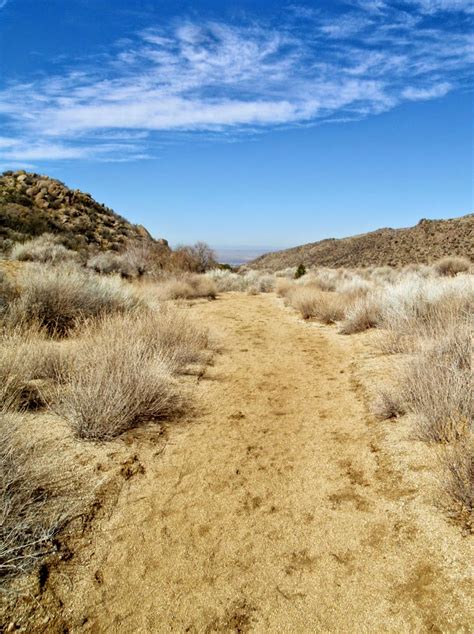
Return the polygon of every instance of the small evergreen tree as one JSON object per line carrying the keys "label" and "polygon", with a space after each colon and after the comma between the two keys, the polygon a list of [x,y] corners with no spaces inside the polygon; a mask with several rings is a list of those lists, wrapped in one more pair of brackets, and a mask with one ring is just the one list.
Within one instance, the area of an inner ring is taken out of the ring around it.
{"label": "small evergreen tree", "polygon": [[306,274],[306,269],[304,265],[304,264],[301,263],[297,268],[296,273],[295,271],[294,279],[298,279],[304,275]]}

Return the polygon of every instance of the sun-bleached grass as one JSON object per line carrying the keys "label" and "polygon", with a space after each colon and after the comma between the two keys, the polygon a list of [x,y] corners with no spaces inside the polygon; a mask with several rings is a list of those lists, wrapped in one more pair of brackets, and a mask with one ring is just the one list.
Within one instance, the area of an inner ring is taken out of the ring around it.
{"label": "sun-bleached grass", "polygon": [[279,277],[276,281],[275,290],[278,296],[285,299],[289,297],[295,288],[295,285],[293,281],[285,277]]}
{"label": "sun-bleached grass", "polygon": [[416,349],[419,339],[433,339],[450,327],[456,328],[456,324],[464,319],[471,309],[474,298],[474,277],[465,275],[447,279],[428,279],[410,276],[396,284],[387,287],[378,292],[377,301],[380,308],[380,326],[385,334],[380,340],[383,351],[397,353]]}
{"label": "sun-bleached grass", "polygon": [[472,434],[462,442],[458,442],[448,449],[444,457],[445,477],[443,483],[444,490],[446,495],[446,505],[449,513],[470,531],[474,531],[474,437]]}
{"label": "sun-bleached grass", "polygon": [[148,347],[143,341],[123,338],[124,333],[111,333],[106,338],[85,340],[77,351],[64,378],[65,386],[60,390],[57,408],[58,413],[68,421],[77,436],[81,438],[97,440],[107,440],[115,437],[144,421],[162,419],[168,416],[177,409],[178,401],[177,391],[171,380],[171,372],[166,362],[157,355],[152,355]]}
{"label": "sun-bleached grass", "polygon": [[372,404],[372,412],[378,420],[387,420],[395,418],[405,414],[406,412],[405,408],[399,396],[392,390],[388,390],[387,388],[384,388],[379,391],[375,400]]}
{"label": "sun-bleached grass", "polygon": [[19,326],[4,330],[0,334],[0,408],[7,410],[33,409],[44,406],[47,400],[47,396],[51,389],[51,383],[58,380],[60,373],[62,361],[60,348],[58,342],[47,339],[44,332],[35,328],[24,329]]}
{"label": "sun-bleached grass", "polygon": [[36,325],[46,330],[52,336],[66,336],[79,324],[90,318],[98,317],[104,314],[133,311],[140,308],[143,303],[130,285],[126,285],[118,278],[106,278],[85,272],[75,267],[54,268],[49,266],[32,264],[22,270],[19,282],[21,289],[19,296],[10,303],[3,316],[4,320],[11,324]]}
{"label": "sun-bleached grass", "polygon": [[16,286],[13,282],[10,275],[2,269],[0,269],[0,319],[7,312],[8,308],[13,301],[17,298],[18,294],[18,290]]}
{"label": "sun-bleached grass", "polygon": [[406,361],[401,382],[401,396],[406,407],[415,417],[417,433],[421,439],[436,442],[449,442],[456,441],[466,436],[472,428],[474,410],[472,398],[472,370],[471,366],[472,344],[470,328],[468,324],[459,324],[458,329],[434,340],[425,342],[419,351]]}
{"label": "sun-bleached grass", "polygon": [[65,247],[58,238],[51,234],[44,233],[40,236],[27,241],[23,243],[16,243],[13,247],[9,257],[13,260],[25,262],[32,262],[47,263],[55,265],[79,261],[79,257],[78,253]]}
{"label": "sun-bleached grass", "polygon": [[254,293],[264,293],[274,291],[276,279],[274,274],[253,270],[237,273],[228,270],[214,269],[207,272],[205,276],[213,281],[217,288],[218,292],[246,292],[250,291]]}
{"label": "sun-bleached grass", "polygon": [[448,256],[435,263],[434,268],[437,273],[442,276],[454,276],[460,273],[466,273],[471,270],[472,264],[468,258],[457,256]]}
{"label": "sun-bleached grass", "polygon": [[52,538],[64,524],[71,509],[71,505],[65,502],[60,502],[61,495],[53,474],[49,468],[48,462],[41,459],[39,446],[23,429],[23,422],[20,416],[0,410],[0,577],[2,581],[22,572],[28,571],[39,559],[52,550]]}
{"label": "sun-bleached grass", "polygon": [[320,291],[319,289],[308,286],[301,286],[292,293],[291,298],[291,302],[295,309],[299,311],[304,319],[315,319],[325,324],[332,324],[344,318],[347,299],[345,296],[339,295],[332,293]]}
{"label": "sun-bleached grass", "polygon": [[56,411],[68,421],[77,436],[88,439],[108,440],[145,421],[166,419],[182,409],[184,401],[182,392],[173,377],[191,363],[204,361],[203,353],[208,344],[207,332],[191,322],[177,312],[166,309],[160,313],[145,311],[132,315],[108,316],[83,328],[75,348],[74,355],[70,358],[62,378],[64,385],[58,389]]}
{"label": "sun-bleached grass", "polygon": [[205,275],[199,274],[183,274],[183,275],[160,280],[156,286],[156,297],[160,300],[192,299],[203,298],[214,299],[217,294],[217,287],[213,280]]}
{"label": "sun-bleached grass", "polygon": [[356,300],[351,304],[349,304],[345,312],[344,319],[339,332],[346,335],[353,334],[365,331],[369,329],[377,327],[380,323],[381,317],[380,305],[372,295],[366,295]]}

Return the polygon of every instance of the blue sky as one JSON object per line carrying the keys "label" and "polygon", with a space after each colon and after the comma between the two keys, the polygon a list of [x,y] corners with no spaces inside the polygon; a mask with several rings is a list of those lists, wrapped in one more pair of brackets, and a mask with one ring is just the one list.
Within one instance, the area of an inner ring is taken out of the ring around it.
{"label": "blue sky", "polygon": [[0,169],[29,169],[50,175],[91,193],[95,198],[174,243],[203,239],[214,245],[285,246],[387,226],[408,226],[423,217],[450,217],[472,212],[472,25],[474,11],[466,0],[354,0],[307,3],[254,0],[188,2],[181,0],[0,0]]}

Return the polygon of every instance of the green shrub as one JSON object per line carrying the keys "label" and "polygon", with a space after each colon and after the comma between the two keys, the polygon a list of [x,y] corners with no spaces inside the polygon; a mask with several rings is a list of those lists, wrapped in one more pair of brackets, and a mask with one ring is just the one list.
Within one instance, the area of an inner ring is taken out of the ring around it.
{"label": "green shrub", "polygon": [[298,279],[300,278],[306,274],[306,269],[304,265],[303,263],[299,264],[294,275],[294,279]]}

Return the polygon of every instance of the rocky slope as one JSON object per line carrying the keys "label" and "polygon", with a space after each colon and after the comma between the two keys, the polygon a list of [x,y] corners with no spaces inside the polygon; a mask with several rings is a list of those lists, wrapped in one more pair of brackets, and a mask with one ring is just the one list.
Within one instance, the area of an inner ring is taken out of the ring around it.
{"label": "rocky slope", "polygon": [[0,177],[0,250],[7,250],[13,242],[22,241],[46,232],[60,235],[65,246],[80,252],[114,250],[118,251],[131,242],[157,244],[167,249],[166,240],[155,241],[145,228],[139,225],[133,225],[110,209],[94,200],[90,194],[70,189],[60,181],[33,173],[18,171],[3,173]]}
{"label": "rocky slope", "polygon": [[385,228],[372,232],[342,239],[328,239],[260,256],[246,265],[251,268],[276,270],[288,267],[296,266],[302,263],[306,266],[349,267],[381,266],[385,265],[400,266],[412,263],[429,263],[447,255],[457,255],[466,256],[474,260],[474,213],[462,217],[446,220],[429,220],[423,219],[414,227],[399,229]]}

